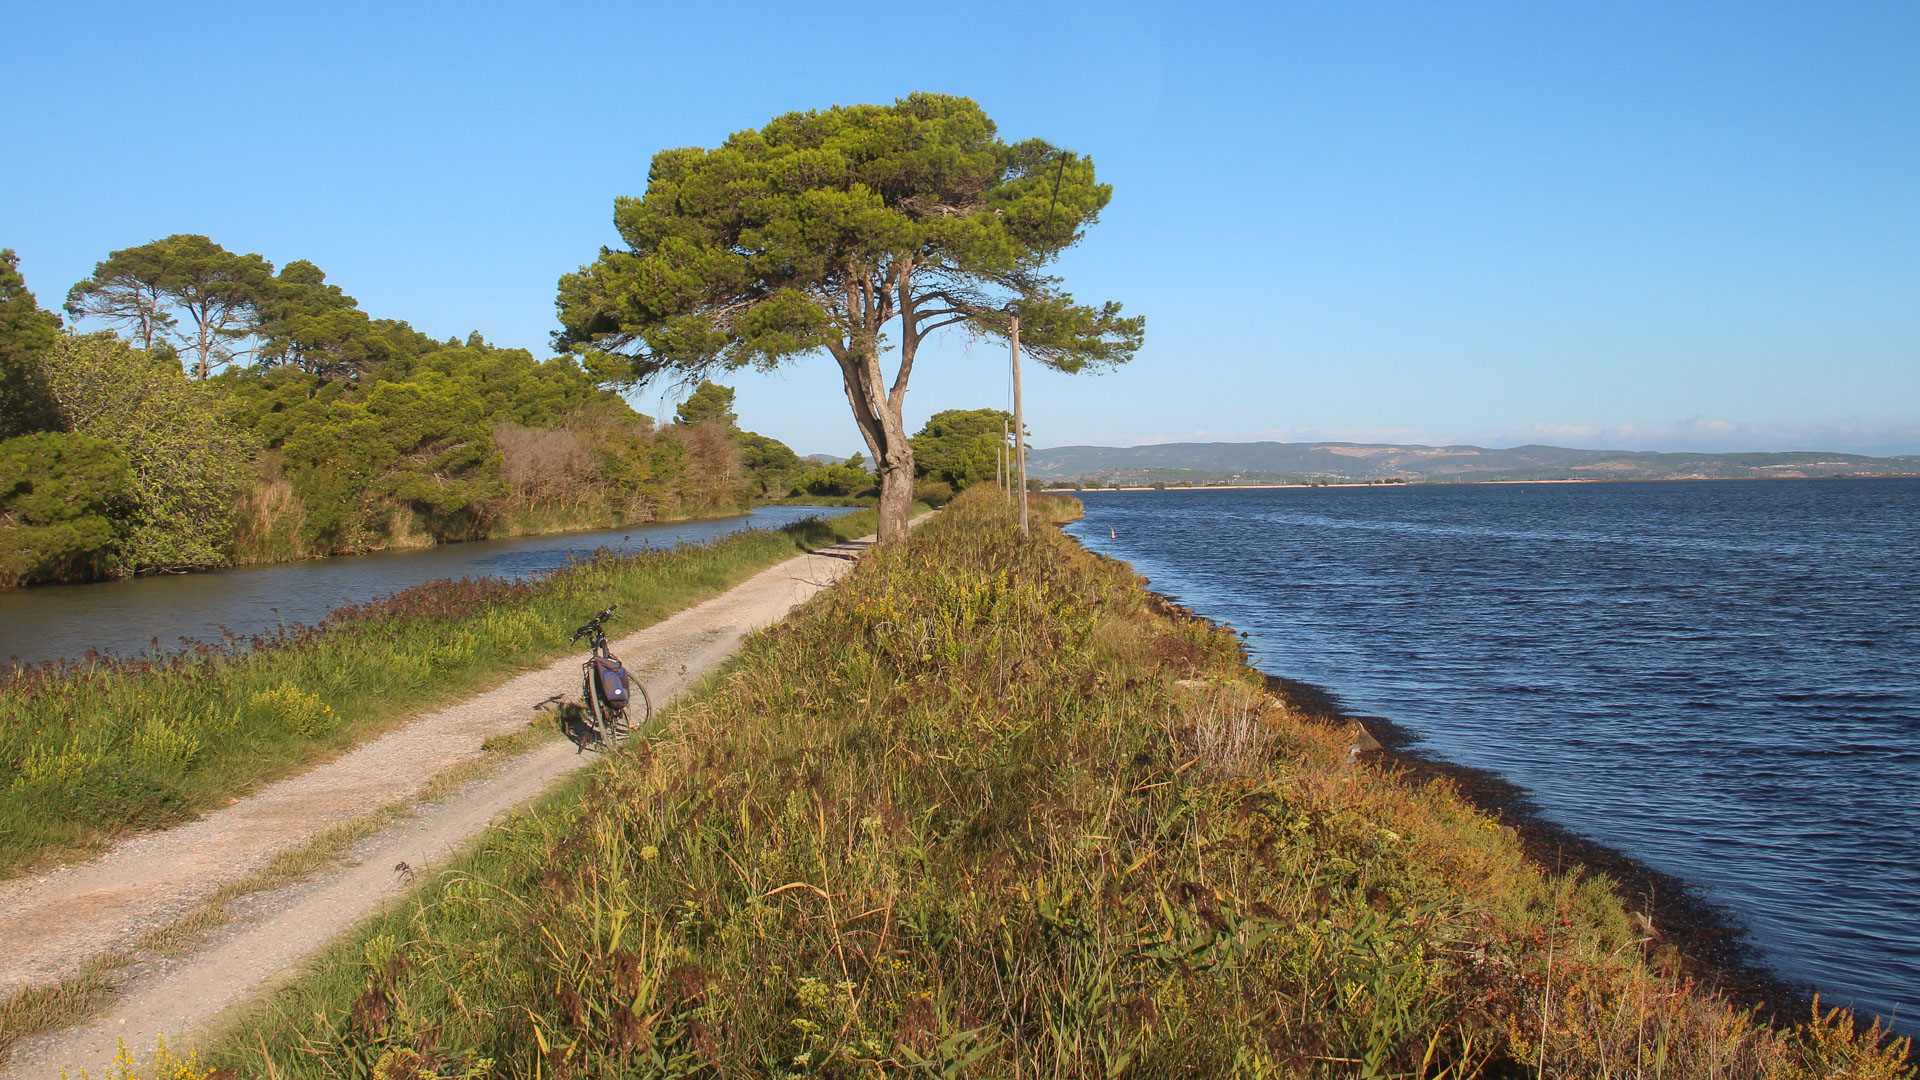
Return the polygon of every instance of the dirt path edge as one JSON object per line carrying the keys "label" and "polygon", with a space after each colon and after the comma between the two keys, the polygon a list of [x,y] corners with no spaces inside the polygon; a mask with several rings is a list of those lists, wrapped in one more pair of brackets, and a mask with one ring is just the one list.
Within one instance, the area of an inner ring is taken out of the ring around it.
{"label": "dirt path edge", "polygon": [[[435,776],[482,756],[486,739],[523,731],[541,703],[578,694],[579,658],[565,658],[482,693],[409,721],[342,756],[188,824],[129,841],[78,867],[0,885],[0,995],[69,978],[87,963],[189,913],[220,889],[366,811],[416,799]],[[107,1008],[81,1024],[20,1039],[0,1070],[0,1078],[106,1075],[123,1045],[138,1057],[149,1055],[161,1036],[173,1047],[191,1046],[221,1015],[294,977],[302,961],[353,925],[406,895],[415,876],[446,862],[504,814],[527,805],[597,758],[564,740],[544,743],[355,845],[351,864],[237,901],[234,920],[185,957],[143,962]],[[872,537],[783,561],[726,592],[619,639],[613,647],[646,682],[658,708],[722,665],[748,634],[781,618],[844,575]]]}

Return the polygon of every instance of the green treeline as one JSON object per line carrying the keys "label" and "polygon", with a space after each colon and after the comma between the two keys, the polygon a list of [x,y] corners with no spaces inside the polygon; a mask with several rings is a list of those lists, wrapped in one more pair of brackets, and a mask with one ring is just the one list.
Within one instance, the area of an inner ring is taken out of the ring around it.
{"label": "green treeline", "polygon": [[0,254],[0,585],[85,580],[721,513],[796,490],[809,465],[776,440],[739,430],[731,411],[732,391],[708,383],[695,392],[672,423],[655,424],[619,396],[631,376],[593,371],[571,356],[546,359],[488,343],[479,333],[440,342],[399,320],[370,316],[311,262],[296,260],[278,269],[258,255],[230,253],[205,237],[181,235],[113,253],[67,294],[67,314],[110,325],[112,332],[77,333],[36,303],[10,250]]}

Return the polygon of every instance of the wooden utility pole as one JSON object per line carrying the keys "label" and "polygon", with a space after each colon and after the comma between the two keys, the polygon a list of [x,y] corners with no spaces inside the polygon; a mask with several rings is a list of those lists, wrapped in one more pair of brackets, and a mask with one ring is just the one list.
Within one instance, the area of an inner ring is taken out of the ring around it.
{"label": "wooden utility pole", "polygon": [[1018,500],[1021,534],[1023,539],[1029,536],[1026,453],[1025,455],[1019,340],[1020,325],[1017,316],[1010,319],[1010,345],[1014,406],[1013,419],[1014,453],[1017,460],[1019,493]]}
{"label": "wooden utility pole", "polygon": [[1011,450],[1008,441],[1009,421],[1003,420],[1003,433],[1001,442],[998,448],[998,460],[1002,470],[999,476],[1008,506],[1012,505],[1014,496],[1011,480]]}

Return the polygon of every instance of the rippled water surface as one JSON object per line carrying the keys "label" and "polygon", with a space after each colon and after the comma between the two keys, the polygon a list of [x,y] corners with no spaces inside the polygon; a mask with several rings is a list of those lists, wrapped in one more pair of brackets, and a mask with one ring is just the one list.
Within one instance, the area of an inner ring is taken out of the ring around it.
{"label": "rippled water surface", "polygon": [[1532,791],[1548,817],[1694,884],[1745,922],[1768,962],[1789,979],[1817,986],[1826,1001],[1895,1016],[1908,1034],[1920,1027],[1920,481],[1784,480],[1086,493],[1086,518],[1069,529],[1094,549],[1128,560],[1160,590],[1243,631],[1261,668],[1332,689],[1352,711],[1387,716],[1420,735],[1425,752],[1494,771]]}
{"label": "rippled water surface", "polygon": [[334,608],[369,601],[432,579],[465,577],[521,579],[564,566],[605,546],[616,551],[699,543],[745,528],[775,528],[813,516],[830,517],[849,512],[839,508],[768,506],[737,517],[639,526],[608,531],[552,534],[198,574],[150,577],[82,585],[0,590],[0,666],[12,658],[25,663],[81,655],[92,649],[130,657],[153,646],[176,647],[182,639],[218,641],[227,630],[243,638],[287,624],[315,624]]}

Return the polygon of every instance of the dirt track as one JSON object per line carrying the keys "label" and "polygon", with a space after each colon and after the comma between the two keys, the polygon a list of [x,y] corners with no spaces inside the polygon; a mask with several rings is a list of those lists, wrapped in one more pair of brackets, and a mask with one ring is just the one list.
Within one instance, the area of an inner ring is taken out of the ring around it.
{"label": "dirt track", "polygon": [[[335,759],[181,827],[128,840],[88,863],[0,885],[0,997],[76,974],[89,958],[129,947],[143,933],[193,910],[224,885],[243,878],[324,831],[382,806],[416,799],[432,776],[481,756],[484,739],[524,730],[542,702],[578,695],[579,659],[566,658],[455,705],[428,713]],[[555,780],[596,760],[565,740],[544,745],[355,847],[351,865],[228,905],[239,917],[188,957],[143,965],[111,1007],[85,1025],[20,1041],[0,1078],[103,1075],[121,1043],[143,1056],[162,1034],[176,1048],[227,1007],[282,982],[296,971],[300,959],[407,889],[399,864],[423,871],[440,863],[500,815],[539,795]],[[843,574],[868,539],[782,562],[723,594],[618,640],[613,647],[645,681],[657,706],[724,662],[748,633],[778,620]]]}

